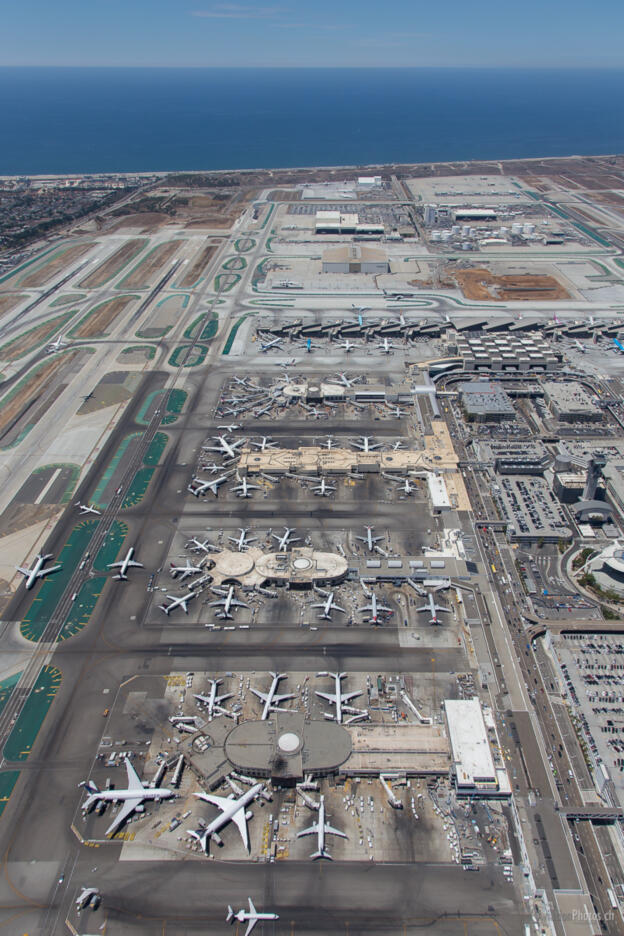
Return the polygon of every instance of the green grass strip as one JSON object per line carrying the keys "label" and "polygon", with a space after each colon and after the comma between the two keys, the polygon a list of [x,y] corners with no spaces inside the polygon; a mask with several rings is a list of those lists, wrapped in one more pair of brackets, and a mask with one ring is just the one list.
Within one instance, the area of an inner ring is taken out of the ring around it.
{"label": "green grass strip", "polygon": [[61,684],[62,674],[56,667],[48,665],[43,668],[5,744],[3,754],[4,758],[9,761],[25,761],[30,752],[50,706]]}

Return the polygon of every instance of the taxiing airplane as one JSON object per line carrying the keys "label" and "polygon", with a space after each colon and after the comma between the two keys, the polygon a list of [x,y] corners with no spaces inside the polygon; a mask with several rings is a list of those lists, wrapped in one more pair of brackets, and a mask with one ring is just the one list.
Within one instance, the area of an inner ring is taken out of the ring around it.
{"label": "taxiing airplane", "polygon": [[87,791],[88,795],[82,806],[82,811],[86,814],[96,805],[109,802],[122,803],[122,807],[109,827],[106,831],[106,836],[112,836],[132,813],[145,811],[143,804],[146,800],[159,802],[176,796],[175,791],[165,788],[145,788],[127,757],[125,759],[128,787],[123,789],[100,790],[94,782],[89,780],[80,784]]}
{"label": "taxiing airplane", "polygon": [[268,691],[265,693],[252,687],[251,692],[259,698],[264,704],[261,716],[261,720],[266,720],[270,712],[278,710],[281,702],[294,698],[296,694],[277,694],[276,691],[280,681],[287,678],[287,674],[282,674],[270,672],[272,679],[272,683]]}
{"label": "taxiing airplane", "polygon": [[331,720],[335,720],[338,723],[343,723],[343,713],[353,714],[360,717],[364,714],[362,711],[346,704],[356,697],[362,695],[362,691],[355,691],[347,693],[343,692],[341,686],[342,680],[346,677],[347,673],[331,673],[323,671],[316,674],[319,677],[329,677],[335,680],[335,688],[333,693],[329,693],[317,690],[315,690],[316,695],[335,707],[335,713],[325,713],[324,717]]}
{"label": "taxiing airplane", "polygon": [[53,558],[52,554],[37,554],[35,565],[30,569],[16,566],[16,570],[26,577],[25,586],[27,591],[33,587],[37,580],[42,578],[49,574],[58,571],[63,567],[60,563],[55,566],[44,568],[44,564],[48,559]]}
{"label": "taxiing airplane", "polygon": [[207,451],[215,451],[221,453],[230,459],[234,459],[238,457],[240,453],[236,450],[247,440],[241,439],[234,441],[227,440],[223,435],[212,438],[219,443],[215,446],[202,446],[202,450]]}
{"label": "taxiing airplane", "polygon": [[276,539],[278,543],[278,552],[285,552],[290,544],[301,539],[298,537],[292,537],[291,533],[295,532],[295,528],[291,528],[285,527],[285,533],[281,536],[275,533],[271,533],[272,538]]}
{"label": "taxiing airplane", "polygon": [[328,592],[320,588],[315,588],[315,590],[327,599],[323,602],[310,604],[312,608],[321,608],[322,610],[318,616],[320,619],[331,620],[331,614],[334,610],[342,613],[346,613],[345,609],[337,605],[334,601],[334,592]]}
{"label": "taxiing airplane", "polygon": [[229,585],[227,588],[213,587],[211,589],[213,593],[221,596],[220,599],[209,603],[209,607],[223,607],[222,611],[217,612],[216,617],[222,619],[230,619],[234,616],[229,612],[235,608],[242,607],[249,608],[248,604],[235,598],[234,593],[235,590],[234,585]]}
{"label": "taxiing airplane", "polygon": [[323,858],[332,860],[331,855],[326,851],[325,844],[325,838],[326,834],[332,834],[346,839],[348,836],[343,832],[334,828],[326,822],[325,799],[324,795],[321,795],[318,816],[317,820],[309,827],[299,832],[297,837],[301,837],[309,835],[317,835],[317,850],[309,857],[313,859],[319,859]]}
{"label": "taxiing airplane", "polygon": [[252,498],[251,490],[259,490],[262,488],[258,485],[248,483],[246,475],[241,478],[237,473],[236,479],[241,483],[231,489],[238,497],[247,498]]}
{"label": "taxiing airplane", "polygon": [[117,580],[127,580],[127,573],[129,568],[143,568],[143,564],[133,560],[134,547],[130,547],[126,555],[122,561],[108,564],[108,568],[120,570],[113,578]]}
{"label": "taxiing airplane", "polygon": [[216,479],[205,481],[201,481],[197,478],[193,478],[191,482],[187,487],[188,491],[197,497],[209,491],[214,494],[215,497],[218,496],[218,488],[231,476],[232,472],[228,472]]}
{"label": "taxiing airplane", "polygon": [[365,526],[366,534],[365,536],[356,535],[355,538],[365,543],[369,551],[373,551],[379,548],[374,544],[384,539],[384,536],[373,536],[372,533],[374,527],[370,526]]}
{"label": "taxiing airplane", "polygon": [[242,909],[237,912],[233,911],[232,907],[228,904],[228,912],[226,918],[226,922],[232,922],[235,920],[248,923],[244,936],[249,936],[249,935],[259,920],[275,920],[279,919],[278,913],[268,912],[258,912],[255,907],[250,897],[248,897],[249,907],[249,912]]}
{"label": "taxiing airplane", "polygon": [[353,310],[360,314],[365,313],[363,312],[371,311],[371,307],[357,306],[358,305],[352,303],[351,306],[352,310]]}
{"label": "taxiing airplane", "polygon": [[428,592],[426,597],[427,597],[428,604],[420,607],[415,610],[418,612],[429,612],[431,616],[429,620],[429,624],[436,625],[440,624],[437,612],[450,613],[450,609],[444,606],[438,606],[435,602],[434,596],[432,592]]}
{"label": "taxiing airplane", "polygon": [[375,443],[371,442],[371,437],[365,436],[361,436],[357,439],[352,440],[353,447],[360,450],[366,454],[382,447],[382,443]]}
{"label": "taxiing airplane", "polygon": [[227,433],[231,433],[237,430],[242,430],[244,426],[237,424],[228,424],[226,425],[218,425],[217,428],[221,430],[225,430]]}
{"label": "taxiing airplane", "polygon": [[248,528],[239,528],[240,535],[237,537],[228,536],[228,540],[234,544],[239,552],[245,551],[251,543],[258,539],[255,537],[247,537]]}
{"label": "taxiing airplane", "polygon": [[61,334],[55,341],[49,344],[46,348],[46,353],[53,353],[60,350],[67,345],[67,343]]}
{"label": "taxiing airplane", "polygon": [[180,607],[184,610],[185,614],[188,614],[188,602],[196,597],[197,593],[191,589],[186,595],[178,597],[166,594],[165,598],[172,602],[168,605],[158,605],[159,609],[163,611],[167,616],[172,611],[179,607]]}
{"label": "taxiing airplane", "polygon": [[175,566],[172,562],[170,571],[173,578],[177,578],[179,576],[180,581],[184,580],[188,577],[194,575],[204,573],[203,565],[205,558],[200,561],[199,565],[195,566],[187,559],[185,565],[181,566]]}
{"label": "taxiing airplane", "polygon": [[256,783],[238,798],[232,793],[228,798],[203,792],[194,794],[194,796],[217,807],[222,813],[211,821],[205,828],[198,831],[189,831],[189,835],[199,842],[204,852],[208,854],[208,843],[210,839],[220,846],[224,843],[217,833],[231,821],[235,823],[240,833],[244,846],[249,854],[250,848],[247,820],[252,817],[251,811],[247,811],[246,807],[255,799],[262,794],[264,787],[263,783]]}
{"label": "taxiing airplane", "polygon": [[90,514],[101,515],[101,511],[87,504],[83,504],[78,502],[74,505],[80,509],[81,515]]}
{"label": "taxiing airplane", "polygon": [[235,718],[235,714],[223,707],[222,703],[233,696],[235,693],[227,693],[219,695],[217,693],[218,686],[223,682],[217,678],[216,680],[209,680],[210,686],[210,690],[209,695],[198,694],[194,694],[194,698],[198,701],[205,710],[210,718],[214,717],[215,713],[224,715]]}
{"label": "taxiing airplane", "polygon": [[361,607],[356,610],[359,612],[365,612],[370,611],[371,615],[367,623],[378,624],[378,619],[380,614],[386,614],[390,615],[393,614],[393,610],[386,606],[380,605],[375,593],[371,591],[371,600],[370,604]]}

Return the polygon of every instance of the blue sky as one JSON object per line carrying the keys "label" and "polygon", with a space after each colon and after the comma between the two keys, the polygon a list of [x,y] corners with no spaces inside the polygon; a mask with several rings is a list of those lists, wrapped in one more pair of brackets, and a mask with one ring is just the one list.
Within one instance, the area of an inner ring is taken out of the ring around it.
{"label": "blue sky", "polygon": [[232,66],[512,66],[623,67],[624,4],[619,0],[526,0],[522,4],[488,0],[397,0],[386,4],[373,0],[284,0],[238,3],[197,0],[109,0],[105,4],[83,0],[25,0],[4,5],[0,45],[1,65]]}

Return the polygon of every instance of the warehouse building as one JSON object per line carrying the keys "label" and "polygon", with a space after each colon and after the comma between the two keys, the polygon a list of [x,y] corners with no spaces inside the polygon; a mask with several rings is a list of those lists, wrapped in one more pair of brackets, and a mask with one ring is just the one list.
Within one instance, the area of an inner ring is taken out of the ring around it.
{"label": "warehouse building", "polygon": [[356,273],[379,275],[390,272],[390,267],[386,253],[382,249],[356,244],[351,244],[328,249],[322,255],[322,273],[339,273],[343,274]]}

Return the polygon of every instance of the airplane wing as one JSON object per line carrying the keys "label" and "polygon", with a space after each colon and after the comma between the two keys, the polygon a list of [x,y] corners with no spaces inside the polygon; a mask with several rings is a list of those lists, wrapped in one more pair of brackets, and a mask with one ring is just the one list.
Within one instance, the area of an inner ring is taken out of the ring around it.
{"label": "airplane wing", "polygon": [[54,572],[58,570],[62,567],[59,563],[55,566],[51,567],[40,570],[37,574],[36,578],[41,578],[50,573]]}
{"label": "airplane wing", "polygon": [[297,833],[297,837],[302,837],[308,835],[314,835],[318,834],[319,828],[319,824],[315,822],[313,825]]}
{"label": "airplane wing", "polygon": [[268,697],[268,695],[254,688],[251,688],[251,692],[258,697],[261,701],[266,702]]}
{"label": "airplane wing", "polygon": [[257,911],[250,897],[248,897],[249,906],[249,910],[250,914],[257,915]]}
{"label": "airplane wing", "polygon": [[224,797],[203,792],[198,794],[193,794],[197,797],[217,807],[220,811],[224,811],[227,807],[231,806],[232,800],[228,797]]}
{"label": "airplane wing", "polygon": [[127,772],[128,790],[137,790],[143,792],[144,788],[142,783],[130,761],[127,757],[125,763]]}
{"label": "airplane wing", "polygon": [[362,694],[361,691],[353,691],[355,692],[343,693],[342,694],[342,700],[343,702],[347,702],[352,699]]}
{"label": "airplane wing", "polygon": [[246,807],[242,807],[235,812],[231,818],[231,821],[237,825],[244,845],[248,853],[250,849],[248,830],[246,816]]}
{"label": "airplane wing", "polygon": [[131,560],[127,563],[129,567],[143,567],[143,564],[133,560]]}
{"label": "airplane wing", "polygon": [[324,699],[330,703],[335,704],[336,700],[335,694],[332,694],[316,690],[315,691],[317,696]]}
{"label": "airplane wing", "polygon": [[30,575],[30,570],[22,567],[16,567],[16,570],[26,576]]}
{"label": "airplane wing", "polygon": [[250,606],[249,605],[241,601],[236,599],[232,599],[231,604],[231,605],[236,606],[248,608]]}
{"label": "airplane wing", "polygon": [[106,831],[106,836],[112,836],[117,830],[142,802],[142,797],[139,796],[134,799],[128,799],[124,801],[123,805],[114,820]]}
{"label": "airplane wing", "polygon": [[332,834],[340,837],[347,838],[347,835],[343,832],[332,827],[326,823],[324,827],[326,833]]}
{"label": "airplane wing", "polygon": [[335,604],[333,604],[332,607],[332,609],[342,613],[346,613],[346,610],[343,608]]}
{"label": "airplane wing", "polygon": [[249,935],[255,926],[258,921],[258,917],[254,917],[249,920],[247,928],[245,932],[245,936],[249,936]]}

